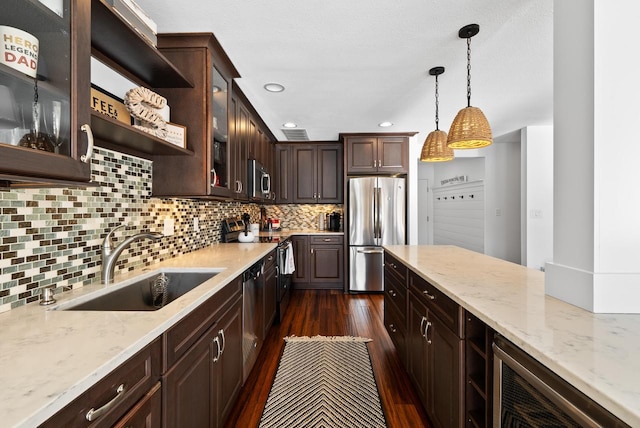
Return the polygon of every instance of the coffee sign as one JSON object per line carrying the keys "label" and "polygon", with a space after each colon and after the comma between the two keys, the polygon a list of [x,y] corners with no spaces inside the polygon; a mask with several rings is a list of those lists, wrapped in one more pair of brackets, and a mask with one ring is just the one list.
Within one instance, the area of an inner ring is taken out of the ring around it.
{"label": "coffee sign", "polygon": [[39,42],[37,38],[30,34],[22,30],[13,27],[5,26],[0,26],[0,63],[19,71],[31,77],[35,78],[37,73]]}

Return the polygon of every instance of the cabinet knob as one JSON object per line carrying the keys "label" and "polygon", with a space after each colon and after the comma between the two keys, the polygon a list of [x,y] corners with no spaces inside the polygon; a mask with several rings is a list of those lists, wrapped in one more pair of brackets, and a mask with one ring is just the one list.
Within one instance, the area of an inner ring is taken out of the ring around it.
{"label": "cabinet knob", "polygon": [[423,294],[430,300],[435,300],[436,298],[436,296],[431,294],[427,291],[423,291]]}
{"label": "cabinet knob", "polygon": [[389,290],[389,295],[390,293],[391,297],[396,297],[397,295],[397,293],[393,290]]}
{"label": "cabinet knob", "polygon": [[394,325],[393,323],[391,324],[389,324],[389,328],[392,333],[396,333],[397,331],[397,330]]}

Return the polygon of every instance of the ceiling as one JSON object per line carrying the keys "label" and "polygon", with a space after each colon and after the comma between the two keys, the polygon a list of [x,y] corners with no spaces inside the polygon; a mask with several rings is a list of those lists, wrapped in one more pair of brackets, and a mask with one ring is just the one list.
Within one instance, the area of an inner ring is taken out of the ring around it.
{"label": "ceiling", "polygon": [[[422,141],[435,126],[434,78],[427,73],[433,66],[444,66],[447,70],[439,78],[440,128],[446,131],[458,110],[466,105],[466,40],[458,38],[458,29],[473,22],[480,25],[480,33],[471,40],[471,104],[482,109],[491,124],[495,138],[526,126],[551,124],[553,112],[553,0],[268,0],[135,0],[157,24],[159,32],[213,32],[241,75],[237,83],[279,141],[286,141],[281,124],[290,121],[305,129],[311,141],[336,140],[340,132],[419,132],[418,139]],[[285,92],[269,93],[262,86],[270,81],[285,85]],[[378,123],[392,121],[393,127],[379,128]]]}

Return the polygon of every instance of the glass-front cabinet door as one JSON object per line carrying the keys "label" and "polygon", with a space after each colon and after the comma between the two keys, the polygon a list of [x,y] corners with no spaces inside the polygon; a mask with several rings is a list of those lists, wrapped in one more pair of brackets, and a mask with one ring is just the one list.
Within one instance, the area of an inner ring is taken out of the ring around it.
{"label": "glass-front cabinet door", "polygon": [[37,181],[58,180],[83,182],[90,179],[90,156],[88,152],[90,129],[84,125],[89,123],[90,77],[90,0],[3,0],[0,23],[0,180],[13,182],[28,181],[30,177]]}
{"label": "glass-front cabinet door", "polygon": [[232,191],[230,171],[230,155],[228,110],[229,100],[229,85],[227,81],[224,77],[215,67],[211,67],[212,73],[211,98],[212,96],[212,130],[211,153],[211,195],[228,195],[230,190]]}

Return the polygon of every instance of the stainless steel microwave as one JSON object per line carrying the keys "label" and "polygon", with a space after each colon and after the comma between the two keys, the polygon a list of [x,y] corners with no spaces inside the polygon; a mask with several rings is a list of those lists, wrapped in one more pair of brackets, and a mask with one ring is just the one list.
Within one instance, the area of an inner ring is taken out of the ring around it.
{"label": "stainless steel microwave", "polygon": [[249,196],[250,198],[261,199],[269,199],[271,195],[271,178],[265,167],[260,163],[254,159],[250,159],[248,162],[248,170]]}

